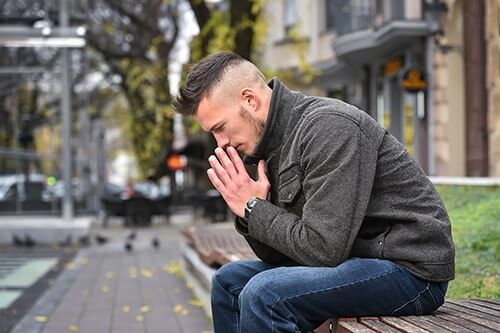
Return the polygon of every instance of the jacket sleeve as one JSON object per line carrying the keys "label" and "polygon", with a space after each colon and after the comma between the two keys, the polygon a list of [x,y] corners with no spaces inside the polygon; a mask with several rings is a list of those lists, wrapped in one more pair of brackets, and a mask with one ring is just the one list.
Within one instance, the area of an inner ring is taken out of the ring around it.
{"label": "jacket sleeve", "polygon": [[296,215],[267,201],[261,201],[253,208],[248,225],[249,236],[265,244],[271,245],[275,249],[300,264],[314,266],[336,266],[348,258],[355,239],[361,226],[368,203],[375,172],[377,153],[376,149],[362,146],[363,133],[356,122],[344,116],[325,112],[317,112],[313,119],[308,119],[298,131],[300,139],[300,177],[295,178],[303,193],[305,200],[301,216]]}
{"label": "jacket sleeve", "polygon": [[276,250],[270,246],[259,241],[255,239],[248,234],[248,226],[245,221],[238,217],[236,217],[235,223],[235,227],[238,232],[243,235],[247,242],[259,259],[269,264],[276,265],[284,265],[286,264],[291,265],[296,264],[294,261],[282,253]]}

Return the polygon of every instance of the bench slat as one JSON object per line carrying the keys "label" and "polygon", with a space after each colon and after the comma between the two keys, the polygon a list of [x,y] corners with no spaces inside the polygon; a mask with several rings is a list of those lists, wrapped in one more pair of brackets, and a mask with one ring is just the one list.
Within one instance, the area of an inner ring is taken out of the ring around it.
{"label": "bench slat", "polygon": [[421,328],[401,319],[400,317],[394,317],[386,316],[380,318],[382,322],[384,322],[404,332],[413,333],[432,333],[432,332]]}
{"label": "bench slat", "polygon": [[[457,324],[434,315],[430,315],[420,317],[427,321],[437,325],[441,327],[444,327],[456,333],[474,333],[474,331]],[[441,331],[436,331],[439,332]]]}
{"label": "bench slat", "polygon": [[[492,314],[482,310],[485,310],[480,307],[474,307],[474,305],[471,305],[462,303],[458,305],[457,303],[453,302],[447,302],[444,306],[449,309],[458,311],[471,314],[480,318],[483,318],[495,322],[495,326],[498,325],[500,326],[500,312],[497,314]],[[499,330],[500,332],[500,327]]]}
{"label": "bench slat", "polygon": [[481,325],[473,321],[471,321],[461,316],[457,316],[456,314],[447,312],[446,310],[439,310],[434,312],[435,314],[444,319],[454,323],[460,326],[465,327],[475,332],[482,333],[487,333],[498,332]]}
{"label": "bench slat", "polygon": [[360,321],[361,323],[377,332],[384,333],[401,333],[401,331],[394,328],[380,321],[379,318],[368,318],[370,319],[361,318]]}
{"label": "bench slat", "polygon": [[449,314],[459,315],[460,317],[479,324],[489,328],[494,328],[497,332],[500,331],[500,324],[494,321],[486,319],[476,312],[472,310],[465,312],[462,307],[458,307],[451,304],[447,305],[446,304],[441,307],[444,311],[451,313]]}
{"label": "bench slat", "polygon": [[481,300],[468,300],[461,303],[469,304],[472,304],[480,307],[483,309],[487,309],[488,311],[482,310],[484,311],[492,314],[494,314],[489,311],[491,310],[495,311],[496,316],[497,315],[500,315],[500,305],[498,305],[494,303],[488,302],[490,300],[479,301]]}
{"label": "bench slat", "polygon": [[373,330],[366,326],[360,323],[353,321],[339,321],[336,328],[335,333],[378,333],[377,331]]}
{"label": "bench slat", "polygon": [[444,327],[427,320],[425,320],[425,316],[404,316],[406,317],[401,317],[401,319],[407,321],[412,324],[416,326],[420,327],[424,329],[429,330],[432,332],[453,332],[453,330],[449,329],[445,324]]}

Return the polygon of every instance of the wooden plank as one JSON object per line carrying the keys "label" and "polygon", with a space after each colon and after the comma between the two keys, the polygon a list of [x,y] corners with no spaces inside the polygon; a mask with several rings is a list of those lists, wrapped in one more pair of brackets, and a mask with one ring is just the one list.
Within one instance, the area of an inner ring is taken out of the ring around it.
{"label": "wooden plank", "polygon": [[361,323],[375,331],[381,333],[399,333],[403,332],[399,330],[382,322],[379,318],[375,317],[372,317],[368,318],[360,318],[360,323]]}
{"label": "wooden plank", "polygon": [[404,332],[413,333],[429,333],[430,331],[421,328],[401,319],[400,317],[385,316],[380,318],[382,322],[384,322]]}
{"label": "wooden plank", "polygon": [[436,316],[434,315],[430,315],[426,316],[422,316],[423,319],[432,323],[451,330],[454,332],[459,333],[474,333],[474,331],[452,322]]}
{"label": "wooden plank", "polygon": [[335,333],[377,333],[379,332],[375,331],[368,327],[362,324],[355,321],[339,321],[337,325],[337,327]]}
{"label": "wooden plank", "polygon": [[439,325],[424,319],[429,316],[403,316],[405,317],[401,317],[401,319],[421,328],[428,330],[432,332],[453,332],[453,330],[449,329],[446,325],[442,326]]}
{"label": "wooden plank", "polygon": [[485,300],[481,300],[489,303],[491,303],[495,304],[500,305],[500,300],[498,299],[483,299]]}
{"label": "wooden plank", "polygon": [[473,304],[486,308],[490,309],[495,310],[499,313],[500,313],[500,304],[492,303],[494,302],[488,302],[491,300],[469,300],[461,302],[460,301],[461,304],[465,303],[466,304]]}
{"label": "wooden plank", "polygon": [[478,317],[493,321],[500,324],[500,313],[496,313],[493,311],[489,312],[487,311],[491,309],[486,309],[481,307],[474,304],[468,304],[460,303],[448,302],[442,307],[452,309],[458,311],[469,313]]}
{"label": "wooden plank", "polygon": [[496,331],[500,332],[500,323],[484,318],[484,314],[482,317],[480,312],[475,311],[471,309],[468,311],[464,311],[461,307],[451,304],[441,306],[441,310],[468,320],[479,324],[489,328],[495,329]]}
{"label": "wooden plank", "polygon": [[439,310],[434,312],[434,315],[454,323],[458,325],[469,329],[475,332],[482,333],[490,333],[494,332],[498,333],[498,332],[474,322],[460,316],[455,313],[451,313],[445,310]]}

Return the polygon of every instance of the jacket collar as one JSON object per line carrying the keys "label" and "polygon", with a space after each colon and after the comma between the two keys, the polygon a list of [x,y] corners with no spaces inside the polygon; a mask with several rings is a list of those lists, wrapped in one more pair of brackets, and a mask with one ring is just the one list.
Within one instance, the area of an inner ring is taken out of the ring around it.
{"label": "jacket collar", "polygon": [[293,105],[294,105],[298,96],[287,88],[279,79],[274,78],[267,84],[272,90],[272,94],[267,119],[264,128],[261,140],[258,143],[252,156],[245,156],[245,163],[250,164],[256,164],[259,160],[268,158],[270,154],[279,148],[283,141],[285,131],[292,116]]}

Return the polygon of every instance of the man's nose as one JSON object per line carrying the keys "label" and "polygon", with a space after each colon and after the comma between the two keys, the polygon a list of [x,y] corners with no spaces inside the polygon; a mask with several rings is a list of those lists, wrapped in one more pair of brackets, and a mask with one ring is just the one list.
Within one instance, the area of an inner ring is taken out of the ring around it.
{"label": "man's nose", "polygon": [[218,134],[214,134],[215,139],[217,143],[218,147],[225,148],[229,145],[229,141],[228,137],[219,133]]}

